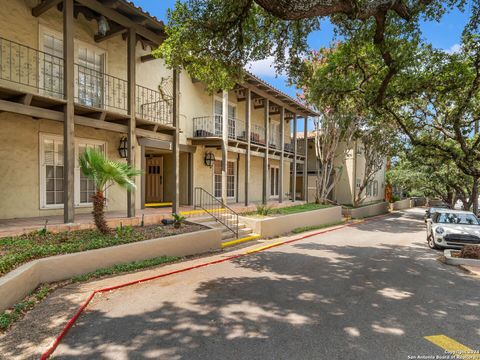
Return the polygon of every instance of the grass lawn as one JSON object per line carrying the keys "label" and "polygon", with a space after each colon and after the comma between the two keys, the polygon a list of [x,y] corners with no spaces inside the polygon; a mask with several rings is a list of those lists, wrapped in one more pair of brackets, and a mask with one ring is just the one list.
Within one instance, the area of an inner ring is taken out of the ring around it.
{"label": "grass lawn", "polygon": [[124,244],[157,238],[170,236],[197,231],[205,229],[204,226],[187,222],[183,224],[180,229],[176,229],[171,225],[156,225],[141,227],[126,227],[118,228],[106,235],[102,234],[96,230],[85,230],[57,233],[50,233],[43,230],[19,236],[0,238],[0,275],[7,273],[22,264],[31,260],[56,255],[72,253]]}
{"label": "grass lawn", "polygon": [[282,215],[286,215],[304,212],[321,209],[328,208],[333,205],[329,205],[310,203],[306,204],[296,205],[287,207],[277,208],[264,207],[260,206],[256,211],[252,211],[243,213],[242,215],[249,216],[259,216]]}

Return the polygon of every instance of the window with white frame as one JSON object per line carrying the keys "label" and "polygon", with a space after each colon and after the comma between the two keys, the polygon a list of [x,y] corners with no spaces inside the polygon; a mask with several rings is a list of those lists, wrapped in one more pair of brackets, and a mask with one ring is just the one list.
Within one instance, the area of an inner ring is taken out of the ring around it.
{"label": "window with white frame", "polygon": [[105,55],[103,51],[83,46],[79,46],[78,51],[78,71],[77,75],[78,79],[78,102],[88,106],[99,107],[103,107],[104,99],[104,75]]}
{"label": "window with white frame", "polygon": [[371,181],[369,181],[366,188],[366,195],[368,196],[372,196],[372,186],[373,182]]}
{"label": "window with white frame", "polygon": [[[236,190],[236,182],[235,165],[235,161],[227,161],[227,198],[235,198]],[[222,161],[216,159],[214,167],[214,194],[216,198],[221,198],[222,194]]]}
{"label": "window with white frame", "polygon": [[63,203],[63,175],[64,171],[63,160],[63,139],[59,137],[46,137],[42,139],[41,154],[41,166],[40,170],[42,187],[41,191],[42,197],[42,207],[50,207],[64,204]]}
{"label": "window with white frame", "polygon": [[279,195],[279,180],[280,182],[279,175],[279,168],[277,167],[272,166],[271,168],[270,166],[270,196],[273,197],[278,197]]}
{"label": "window with white frame", "polygon": [[41,82],[40,87],[44,89],[47,95],[52,96],[58,96],[63,94],[63,61],[60,60],[63,59],[63,39],[51,33],[43,33],[42,39],[43,43],[43,50],[45,54],[42,62],[39,63],[40,72],[39,77]]}
{"label": "window with white frame", "polygon": [[92,196],[95,195],[96,190],[94,182],[83,174],[80,169],[80,165],[78,160],[80,156],[84,153],[86,149],[94,149],[105,154],[105,143],[98,141],[80,139],[76,141],[76,145],[75,158],[76,156],[75,179],[79,186],[76,186],[75,203],[78,205],[84,205],[92,203]]}
{"label": "window with white frame", "polygon": [[[64,172],[63,161],[63,137],[56,135],[41,134],[40,139],[40,204],[41,208],[59,208],[63,207],[63,176]],[[103,141],[80,139],[75,139],[75,156],[76,160],[74,174],[74,184],[75,190],[74,199],[75,205],[80,206],[91,205],[92,201],[91,199],[95,192],[95,187],[92,181],[84,176],[81,172],[79,167],[78,158],[84,152],[86,148],[93,148],[104,153],[106,152],[106,145]]]}
{"label": "window with white frame", "polygon": [[[105,51],[99,48],[79,41],[75,41],[75,100],[80,103],[88,106],[97,107],[103,107],[105,94]],[[56,57],[63,58],[63,40],[62,35],[49,29],[44,28],[42,32],[41,39],[43,46],[43,50],[46,54],[45,59],[40,76],[42,80],[44,88],[48,95],[63,94],[63,63],[59,63]]]}
{"label": "window with white frame", "polygon": [[[222,135],[223,109],[223,104],[221,100],[214,100],[214,107],[215,129],[215,133],[218,137]],[[236,125],[235,122],[237,112],[236,111],[236,106],[229,104],[228,107],[228,115],[229,137],[234,138],[236,133],[235,130]]]}
{"label": "window with white frame", "polygon": [[378,196],[378,182],[376,179],[373,183],[373,196],[376,197]]}

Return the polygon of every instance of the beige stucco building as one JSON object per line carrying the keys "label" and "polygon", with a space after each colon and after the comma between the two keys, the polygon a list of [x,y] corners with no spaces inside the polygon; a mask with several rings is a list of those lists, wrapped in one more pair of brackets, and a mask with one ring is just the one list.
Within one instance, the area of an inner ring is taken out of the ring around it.
{"label": "beige stucco building", "polygon": [[167,69],[162,60],[153,58],[149,53],[165,39],[163,24],[128,1],[120,0],[11,0],[3,2],[0,19],[0,219],[49,216],[63,214],[66,222],[73,222],[76,214],[91,211],[92,183],[81,174],[77,159],[85,148],[92,147],[104,152],[109,159],[125,161],[143,170],[143,175],[136,180],[137,190],[129,194],[113,186],[107,189],[108,210],[124,211],[128,217],[149,203],[172,202],[173,212],[181,205],[197,205],[200,193],[207,193],[227,203],[265,202],[271,199],[285,201],[294,197],[291,186],[297,164],[303,165],[305,153],[290,136],[293,122],[305,121],[316,113],[247,72],[245,81],[232,90],[210,95],[202,84],[184,72]]}
{"label": "beige stucco building", "polygon": [[[356,196],[360,190],[360,185],[363,180],[365,172],[365,159],[364,150],[361,141],[357,140],[349,144],[341,143],[336,151],[335,164],[334,163],[335,170],[341,172],[340,177],[330,195],[330,199],[339,204],[348,205],[352,205]],[[385,196],[386,174],[386,158],[381,169],[373,177],[366,187],[362,192],[364,204],[384,200]],[[308,146],[307,163],[308,185],[307,200],[311,202],[315,201],[316,179],[317,163],[315,151],[315,136],[313,132],[308,132]],[[297,196],[302,196],[303,187],[303,167],[299,166],[297,173]],[[299,141],[304,142],[303,133],[297,135]]]}

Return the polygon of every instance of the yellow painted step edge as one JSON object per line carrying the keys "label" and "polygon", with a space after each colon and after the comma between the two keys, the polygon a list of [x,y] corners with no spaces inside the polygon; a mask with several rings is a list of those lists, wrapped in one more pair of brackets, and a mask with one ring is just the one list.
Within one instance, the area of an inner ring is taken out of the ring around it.
{"label": "yellow painted step edge", "polygon": [[166,202],[162,203],[147,203],[146,202],[145,207],[154,207],[163,206],[167,207],[168,206],[172,206],[172,202]]}
{"label": "yellow painted step edge", "polygon": [[221,247],[223,248],[239,244],[245,242],[254,240],[260,238],[260,235],[252,235],[247,237],[246,237],[230,241],[222,243]]}

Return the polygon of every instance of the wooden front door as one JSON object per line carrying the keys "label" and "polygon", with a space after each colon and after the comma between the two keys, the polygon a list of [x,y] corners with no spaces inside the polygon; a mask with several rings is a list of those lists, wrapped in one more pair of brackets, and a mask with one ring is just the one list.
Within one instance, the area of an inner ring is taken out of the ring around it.
{"label": "wooden front door", "polygon": [[163,202],[163,157],[159,156],[160,157],[150,157],[146,159],[146,182],[145,201],[148,203],[159,202]]}

